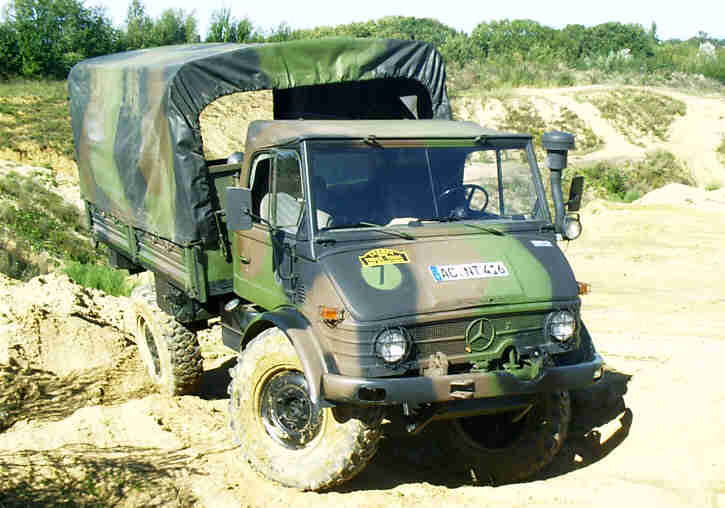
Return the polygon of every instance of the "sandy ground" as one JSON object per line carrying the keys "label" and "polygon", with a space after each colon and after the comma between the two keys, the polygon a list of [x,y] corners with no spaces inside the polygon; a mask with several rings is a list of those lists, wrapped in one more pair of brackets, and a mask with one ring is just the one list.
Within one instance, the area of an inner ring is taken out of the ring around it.
{"label": "sandy ground", "polygon": [[[568,442],[551,465],[530,481],[497,487],[479,485],[438,442],[440,427],[433,426],[420,436],[410,437],[388,423],[380,450],[367,469],[342,487],[326,493],[302,493],[269,483],[242,464],[233,445],[227,422],[227,370],[235,360],[220,347],[218,326],[201,335],[205,374],[201,395],[169,398],[154,394],[124,327],[123,312],[129,301],[76,287],[65,276],[49,274],[23,285],[0,276],[0,506],[53,506],[69,500],[79,506],[312,506],[319,507],[564,506],[725,507],[725,440],[720,429],[725,417],[725,384],[717,378],[725,353],[725,263],[721,254],[725,245],[725,189],[713,191],[674,185],[653,192],[632,205],[593,202],[582,211],[584,234],[578,241],[561,244],[579,279],[592,284],[593,293],[584,297],[584,318],[611,371],[609,379],[631,376],[627,394],[606,412],[575,412]],[[725,126],[725,102],[722,98],[692,97],[665,91],[686,101],[689,113],[673,124],[668,149],[690,163],[700,186],[725,181],[725,167],[712,155]],[[539,109],[567,106],[607,141],[603,149],[586,157],[599,158],[634,157],[643,154],[603,119],[592,105],[575,100],[573,95],[591,88],[516,92],[535,95]],[[217,145],[214,157],[231,153],[243,138],[244,122],[234,121],[202,130],[206,141]],[[269,111],[268,99],[247,105],[222,103],[204,113],[212,119],[230,115],[262,117]],[[503,112],[494,101],[465,105],[478,122],[489,125]],[[68,201],[79,200],[72,181],[58,185]],[[0,162],[0,171],[16,164]]]}
{"label": "sandy ground", "polygon": [[422,436],[408,437],[388,424],[381,449],[368,468],[355,479],[336,490],[324,493],[301,493],[264,481],[238,460],[227,425],[225,388],[232,359],[220,353],[217,329],[203,335],[206,371],[202,395],[168,398],[151,393],[131,343],[127,341],[120,317],[126,301],[76,287],[63,276],[48,275],[24,285],[0,278],[0,335],[10,344],[0,380],[5,424],[0,427],[0,476],[46,478],[44,483],[30,481],[26,489],[0,490],[0,499],[7,505],[27,495],[46,501],[65,493],[82,501],[85,482],[95,485],[97,501],[124,506],[437,506],[692,506],[725,507],[725,439],[719,429],[725,418],[725,387],[717,378],[725,351],[724,291],[725,267],[719,254],[725,241],[723,192],[670,186],[629,206],[595,201],[583,211],[584,236],[563,247],[580,280],[592,283],[593,293],[584,297],[584,317],[610,367],[631,377],[628,392],[615,411],[602,415],[576,413],[570,440],[550,467],[529,482],[495,487],[477,485],[438,444],[436,427]]}

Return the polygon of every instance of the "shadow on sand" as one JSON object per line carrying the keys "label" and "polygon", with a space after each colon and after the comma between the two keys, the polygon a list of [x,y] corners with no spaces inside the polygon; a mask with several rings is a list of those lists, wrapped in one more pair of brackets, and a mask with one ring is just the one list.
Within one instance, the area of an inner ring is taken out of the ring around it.
{"label": "shadow on sand", "polygon": [[195,498],[188,489],[176,487],[175,479],[179,476],[196,472],[189,463],[189,456],[181,451],[123,446],[100,448],[90,445],[68,445],[57,449],[45,451],[25,450],[0,453],[0,506],[5,508],[63,506],[83,507],[112,506],[122,503],[127,506],[168,506],[168,499],[176,500],[175,506],[195,506]]}
{"label": "shadow on sand", "polygon": [[[478,481],[470,468],[460,462],[452,450],[445,445],[448,422],[443,421],[431,424],[418,435],[408,435],[401,424],[384,423],[384,433],[378,453],[366,469],[355,478],[333,490],[340,492],[349,492],[363,490],[381,490],[393,488],[400,485],[424,482],[449,488],[483,484]],[[572,394],[572,419],[570,423],[568,438],[555,458],[546,468],[523,482],[540,480],[559,476],[588,466],[605,457],[626,439],[633,421],[633,411],[626,406],[623,396],[631,376],[613,371],[607,371],[604,378],[594,388]],[[607,431],[606,439],[602,440],[604,425]],[[610,433],[612,427],[617,428]]]}
{"label": "shadow on sand", "polygon": [[202,398],[208,400],[215,400],[228,398],[227,388],[231,380],[229,373],[229,369],[235,366],[237,361],[235,356],[225,360],[219,365],[209,370],[204,371],[202,380],[198,395]]}

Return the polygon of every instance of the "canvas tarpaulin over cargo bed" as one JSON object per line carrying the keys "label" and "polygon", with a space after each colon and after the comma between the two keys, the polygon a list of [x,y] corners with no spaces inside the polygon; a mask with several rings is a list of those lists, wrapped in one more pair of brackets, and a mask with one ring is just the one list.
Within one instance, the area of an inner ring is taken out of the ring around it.
{"label": "canvas tarpaulin over cargo bed", "polygon": [[218,98],[235,92],[273,89],[275,119],[304,118],[386,119],[399,118],[450,118],[450,108],[445,88],[445,72],[441,57],[431,45],[416,41],[337,38],[265,44],[202,44],[153,48],[84,60],[72,69],[68,81],[74,138],[82,195],[88,202],[128,224],[183,245],[216,241],[213,198],[214,191],[203,154],[199,115],[206,106]]}

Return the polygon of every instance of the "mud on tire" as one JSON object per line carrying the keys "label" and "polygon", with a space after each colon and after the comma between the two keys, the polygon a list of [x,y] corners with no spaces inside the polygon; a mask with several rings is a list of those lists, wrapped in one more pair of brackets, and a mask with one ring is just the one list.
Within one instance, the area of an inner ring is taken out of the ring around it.
{"label": "mud on tire", "polygon": [[380,435],[379,422],[367,423],[353,417],[342,423],[336,419],[331,408],[322,409],[312,404],[300,361],[290,341],[279,328],[269,328],[251,341],[239,356],[237,365],[230,370],[229,401],[230,422],[235,441],[239,442],[241,454],[254,470],[269,479],[290,487],[307,490],[319,490],[339,484],[353,477],[363,469],[376,453]]}
{"label": "mud on tire", "polygon": [[567,436],[571,412],[570,398],[568,392],[538,394],[536,403],[522,419],[515,421],[516,414],[509,413],[456,419],[451,422],[442,422],[448,425],[449,447],[453,449],[464,465],[474,473],[478,482],[498,485],[518,481],[530,476],[549,464],[560,449]]}
{"label": "mud on tire", "polygon": [[164,395],[181,395],[195,393],[200,383],[203,371],[201,352],[196,335],[158,307],[154,290],[148,284],[134,289],[131,295],[132,303],[127,322],[131,323],[139,353],[153,382]]}

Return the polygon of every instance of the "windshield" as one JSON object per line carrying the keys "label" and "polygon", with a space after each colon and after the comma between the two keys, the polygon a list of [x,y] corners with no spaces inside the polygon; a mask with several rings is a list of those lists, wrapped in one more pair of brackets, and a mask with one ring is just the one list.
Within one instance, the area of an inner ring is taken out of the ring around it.
{"label": "windshield", "polygon": [[535,171],[529,161],[525,147],[501,149],[474,147],[383,147],[379,145],[354,145],[338,143],[312,143],[308,152],[313,206],[317,209],[317,227],[321,230],[408,224],[412,221],[451,221],[464,220],[487,221],[520,221],[543,220],[547,217],[545,200],[540,200],[537,191]]}

